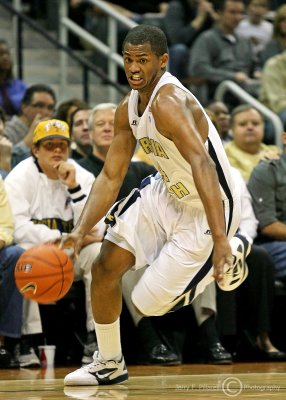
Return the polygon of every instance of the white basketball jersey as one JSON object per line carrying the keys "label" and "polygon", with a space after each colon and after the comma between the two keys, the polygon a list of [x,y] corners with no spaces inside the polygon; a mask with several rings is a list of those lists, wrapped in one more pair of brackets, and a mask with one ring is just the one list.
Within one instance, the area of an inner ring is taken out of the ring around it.
{"label": "white basketball jersey", "polygon": [[[149,158],[161,175],[169,193],[179,201],[187,202],[194,207],[202,207],[202,203],[194,183],[191,166],[182,156],[173,142],[165,137],[157,130],[151,110],[151,104],[156,94],[163,85],[170,84],[174,84],[189,94],[199,103],[189,90],[182,85],[179,80],[166,71],[159,81],[154,90],[147,106],[142,116],[138,117],[138,91],[132,89],[129,100],[128,107],[129,122],[134,135]],[[215,163],[219,179],[222,198],[224,200],[231,200],[233,196],[234,186],[229,163],[220,138],[214,126],[201,106],[200,106],[206,117],[208,122],[208,137],[205,143],[206,149]],[[166,119],[168,117],[167,113],[170,111],[166,111]]]}

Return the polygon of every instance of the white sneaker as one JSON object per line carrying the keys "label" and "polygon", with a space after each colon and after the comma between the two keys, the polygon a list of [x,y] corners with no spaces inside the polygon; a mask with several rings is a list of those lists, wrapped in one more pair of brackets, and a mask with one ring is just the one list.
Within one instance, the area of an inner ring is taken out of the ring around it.
{"label": "white sneaker", "polygon": [[110,360],[106,361],[99,358],[99,353],[96,351],[94,355],[94,361],[91,363],[78,369],[75,371],[68,374],[64,379],[64,385],[71,386],[98,385],[102,385],[117,384],[122,382],[128,379],[128,373],[125,362],[123,356],[120,361]]}
{"label": "white sneaker", "polygon": [[230,244],[232,249],[233,260],[233,264],[224,271],[224,275],[223,282],[218,284],[221,290],[226,291],[230,291],[236,289],[240,284],[244,282],[248,275],[248,267],[245,260],[251,249],[251,245],[244,236],[237,234],[230,240]]}
{"label": "white sneaker", "polygon": [[24,343],[25,344],[20,344],[16,345],[15,352],[15,357],[18,361],[21,368],[36,367],[40,367],[41,364],[39,359],[34,350],[33,347],[29,347],[28,345]]}

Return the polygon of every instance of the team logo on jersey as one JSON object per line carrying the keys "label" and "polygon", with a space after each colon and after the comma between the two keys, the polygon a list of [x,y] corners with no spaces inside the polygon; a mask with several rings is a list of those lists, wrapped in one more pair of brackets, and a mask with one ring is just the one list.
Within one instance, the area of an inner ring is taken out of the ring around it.
{"label": "team logo on jersey", "polygon": [[212,235],[211,231],[212,230],[208,229],[203,233],[206,235]]}
{"label": "team logo on jersey", "polygon": [[164,149],[160,143],[154,140],[147,137],[144,137],[138,140],[145,153],[148,154],[153,153],[155,156],[160,157],[167,159],[169,158],[167,154]]}
{"label": "team logo on jersey", "polygon": [[133,120],[131,124],[133,126],[137,126],[138,125],[137,120]]}

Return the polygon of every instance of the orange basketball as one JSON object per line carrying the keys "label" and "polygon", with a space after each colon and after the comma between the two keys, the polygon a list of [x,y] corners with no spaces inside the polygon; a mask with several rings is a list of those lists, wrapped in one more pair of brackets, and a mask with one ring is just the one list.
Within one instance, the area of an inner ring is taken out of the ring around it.
{"label": "orange basketball", "polygon": [[53,302],[62,298],[68,291],[73,283],[74,275],[73,265],[70,257],[61,249],[54,245],[41,244],[25,251],[20,257],[15,267],[15,273],[14,271],[16,285],[21,294],[26,298],[44,304]]}

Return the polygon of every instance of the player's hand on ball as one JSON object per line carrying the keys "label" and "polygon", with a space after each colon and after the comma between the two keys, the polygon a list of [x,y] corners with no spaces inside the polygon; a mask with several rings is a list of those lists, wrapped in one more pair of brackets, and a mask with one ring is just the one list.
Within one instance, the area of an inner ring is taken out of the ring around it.
{"label": "player's hand on ball", "polygon": [[71,233],[63,236],[61,240],[60,247],[61,248],[74,248],[74,254],[76,258],[78,257],[81,249],[84,245],[84,237],[81,233],[76,230]]}

